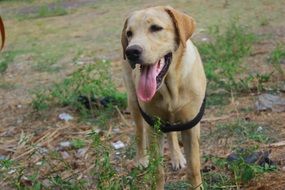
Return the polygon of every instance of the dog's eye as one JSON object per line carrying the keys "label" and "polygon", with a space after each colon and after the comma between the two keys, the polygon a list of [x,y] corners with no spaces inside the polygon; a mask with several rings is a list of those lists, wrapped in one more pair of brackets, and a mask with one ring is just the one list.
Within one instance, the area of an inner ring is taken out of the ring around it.
{"label": "dog's eye", "polygon": [[164,28],[158,25],[151,25],[150,30],[152,32],[157,32],[162,30]]}
{"label": "dog's eye", "polygon": [[133,34],[132,31],[127,31],[126,35],[128,36],[126,37],[132,37]]}

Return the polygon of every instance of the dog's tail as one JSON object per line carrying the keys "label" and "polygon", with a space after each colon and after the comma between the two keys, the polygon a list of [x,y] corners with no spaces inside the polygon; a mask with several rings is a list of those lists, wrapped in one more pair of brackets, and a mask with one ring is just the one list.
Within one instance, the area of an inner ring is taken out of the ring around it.
{"label": "dog's tail", "polygon": [[0,52],[3,48],[5,43],[5,30],[3,21],[0,15],[0,27],[1,39],[1,43]]}

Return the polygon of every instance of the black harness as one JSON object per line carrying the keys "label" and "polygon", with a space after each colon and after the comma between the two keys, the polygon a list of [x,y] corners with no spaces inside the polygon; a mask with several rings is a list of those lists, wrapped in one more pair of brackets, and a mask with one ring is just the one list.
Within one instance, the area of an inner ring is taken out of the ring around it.
{"label": "black harness", "polygon": [[160,124],[158,130],[162,131],[164,133],[172,132],[177,131],[182,131],[193,128],[195,126],[200,122],[204,114],[205,110],[206,100],[206,96],[203,100],[202,104],[198,113],[193,119],[185,123],[179,124],[181,123],[175,124],[173,124],[173,125],[168,122],[163,121],[159,118],[157,117],[153,117],[149,115],[145,112],[143,111],[138,102],[138,106],[141,113],[145,121],[152,127],[153,127],[158,124]]}

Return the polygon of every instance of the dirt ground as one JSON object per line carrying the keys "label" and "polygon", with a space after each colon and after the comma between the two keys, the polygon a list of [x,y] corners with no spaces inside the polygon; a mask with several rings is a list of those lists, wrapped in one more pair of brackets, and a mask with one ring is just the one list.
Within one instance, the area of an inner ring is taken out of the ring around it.
{"label": "dirt ground", "polygon": [[[5,22],[7,38],[4,53],[9,51],[15,53],[15,57],[5,72],[0,74],[0,158],[4,156],[22,162],[27,167],[38,162],[39,157],[30,156],[32,149],[26,145],[40,142],[48,149],[56,148],[60,142],[67,141],[75,137],[82,138],[95,127],[78,121],[75,111],[68,108],[56,108],[46,111],[43,115],[36,112],[31,105],[33,96],[32,92],[41,87],[47,87],[55,82],[61,81],[83,64],[89,63],[91,58],[97,60],[106,59],[112,61],[113,80],[119,90],[124,91],[124,89],[120,75],[120,60],[121,56],[120,33],[125,17],[133,10],[156,5],[162,5],[166,4],[185,11],[194,17],[198,24],[194,37],[194,41],[202,41],[207,35],[207,27],[219,24],[222,28],[231,18],[238,18],[241,24],[250,28],[260,39],[253,47],[251,55],[244,60],[249,71],[263,73],[274,69],[267,63],[267,58],[276,46],[276,44],[285,43],[285,0],[257,0],[245,1],[220,0],[214,1],[203,0],[183,1],[148,1],[119,1],[63,0],[61,5],[67,11],[67,15],[33,18],[32,16],[37,13],[41,5],[45,4],[49,7],[55,6],[54,1],[50,0],[32,2],[26,1],[0,1],[0,14]],[[225,157],[230,153],[232,145],[223,139],[214,142],[209,139],[202,137],[210,134],[219,123],[228,123],[240,118],[250,120],[272,129],[270,135],[277,142],[285,141],[285,112],[266,111],[262,112],[255,111],[255,104],[258,94],[248,94],[243,96],[232,96],[229,104],[223,107],[211,107],[207,109],[202,124],[202,132],[201,151],[203,155],[213,155]],[[265,174],[251,181],[244,189],[254,189],[258,190],[275,189],[285,190],[285,146],[271,147],[267,144],[260,143],[261,150],[271,150],[270,159],[277,164],[277,171]],[[126,126],[124,121],[119,118],[115,118],[111,122],[111,127],[105,133],[118,129],[119,133],[113,132],[112,141],[120,140],[129,145],[132,139],[128,134],[134,135],[134,128]],[[71,161],[79,165],[75,170],[84,176],[91,164],[88,157]],[[176,181],[185,177],[184,170],[173,171],[167,166],[167,182]],[[48,62],[50,56],[59,57],[48,69],[59,69],[55,71],[36,69],[43,68],[41,58]],[[58,119],[58,115],[63,112],[68,112],[76,118],[69,122],[64,122]],[[9,176],[0,181],[0,189],[14,189],[6,182]],[[285,86],[284,78],[274,75],[270,82],[282,81]],[[132,123],[129,115],[124,115],[128,122]],[[68,177],[70,173],[59,172]],[[169,160],[166,148],[166,162]],[[284,97],[284,87],[280,95]],[[74,60],[80,61],[77,65]],[[46,141],[45,137],[49,137]],[[30,159],[28,163],[26,159]]]}

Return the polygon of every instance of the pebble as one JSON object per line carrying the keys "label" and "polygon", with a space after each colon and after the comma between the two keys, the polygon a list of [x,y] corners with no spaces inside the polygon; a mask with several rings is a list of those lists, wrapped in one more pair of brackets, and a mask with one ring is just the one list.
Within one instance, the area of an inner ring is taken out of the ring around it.
{"label": "pebble", "polygon": [[75,156],[78,158],[84,157],[84,156],[88,150],[87,146],[86,148],[82,148],[78,149]]}
{"label": "pebble", "polygon": [[62,156],[63,159],[67,159],[71,157],[70,156],[68,152],[64,151],[62,152],[60,152]]}
{"label": "pebble", "polygon": [[70,114],[66,113],[61,113],[60,115],[59,113],[59,117],[58,115],[59,119],[60,119],[64,121],[69,121],[73,119],[73,118]]}
{"label": "pebble", "polygon": [[63,141],[62,143],[61,141],[59,145],[63,148],[67,148],[71,147],[71,142],[69,141]]}
{"label": "pebble", "polygon": [[125,145],[122,141],[118,140],[120,141],[117,141],[113,143],[112,142],[113,147],[117,150],[118,149],[124,148],[125,146]]}

